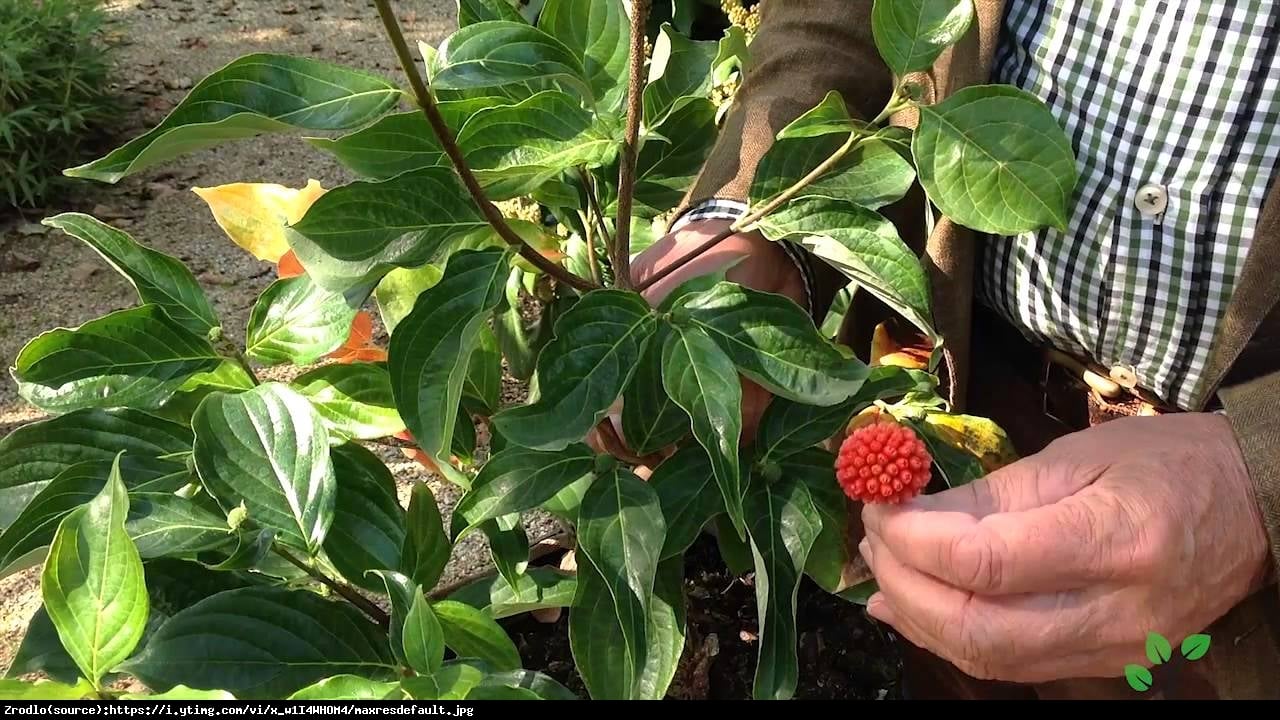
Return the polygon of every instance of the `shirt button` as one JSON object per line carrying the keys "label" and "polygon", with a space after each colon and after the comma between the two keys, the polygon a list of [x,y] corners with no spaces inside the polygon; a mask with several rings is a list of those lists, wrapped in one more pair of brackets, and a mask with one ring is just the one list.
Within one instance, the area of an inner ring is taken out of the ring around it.
{"label": "shirt button", "polygon": [[1138,385],[1138,377],[1136,371],[1132,366],[1126,365],[1118,365],[1110,369],[1109,375],[1112,380],[1125,389],[1132,390]]}
{"label": "shirt button", "polygon": [[1135,201],[1135,205],[1143,216],[1150,217],[1159,215],[1167,209],[1168,199],[1167,192],[1163,186],[1156,184],[1148,184],[1139,189]]}

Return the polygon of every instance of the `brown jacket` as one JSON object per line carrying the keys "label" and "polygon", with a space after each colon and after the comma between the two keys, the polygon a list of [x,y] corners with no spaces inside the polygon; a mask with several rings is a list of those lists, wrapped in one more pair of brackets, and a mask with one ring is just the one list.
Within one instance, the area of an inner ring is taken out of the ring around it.
{"label": "brown jacket", "polygon": [[[752,61],[724,132],[686,200],[688,205],[713,196],[745,200],[756,165],[782,126],[815,105],[833,88],[843,95],[851,112],[868,119],[878,114],[891,94],[894,79],[876,49],[871,32],[871,0],[773,0],[764,5],[761,29],[752,46]],[[1227,312],[1208,369],[1209,379],[1236,431],[1252,477],[1276,563],[1280,564],[1280,302],[1280,187],[1279,183],[1264,205],[1257,233]],[[922,196],[910,197],[886,213],[898,226],[904,240],[922,253],[933,284],[935,324],[945,338],[952,399],[963,410],[968,375],[975,258],[979,236],[942,218],[931,236],[925,237]],[[923,103],[937,102],[965,86],[988,83],[1006,0],[978,0],[975,26],[927,72],[910,77],[924,87]],[[906,113],[895,121],[911,127],[916,119]],[[854,339],[866,341],[867,326],[862,326]]]}

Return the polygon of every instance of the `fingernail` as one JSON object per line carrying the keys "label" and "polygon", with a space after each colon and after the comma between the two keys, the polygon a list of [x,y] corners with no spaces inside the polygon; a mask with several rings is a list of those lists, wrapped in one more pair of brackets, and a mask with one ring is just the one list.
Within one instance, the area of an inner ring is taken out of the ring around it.
{"label": "fingernail", "polygon": [[868,565],[871,565],[872,561],[872,555],[868,539],[864,538],[859,544],[859,552]]}

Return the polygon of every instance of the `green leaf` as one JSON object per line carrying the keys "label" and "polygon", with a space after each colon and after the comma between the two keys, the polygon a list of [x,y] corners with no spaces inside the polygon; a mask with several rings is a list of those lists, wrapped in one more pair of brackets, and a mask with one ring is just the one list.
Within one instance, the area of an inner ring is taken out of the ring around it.
{"label": "green leaf", "polygon": [[399,569],[415,583],[426,588],[434,587],[448,563],[452,547],[443,525],[436,499],[427,483],[415,483],[412,488],[405,523],[405,535],[401,550]]}
{"label": "green leaf", "polygon": [[493,417],[493,424],[508,441],[531,449],[561,450],[583,439],[617,399],[630,380],[646,343],[657,327],[656,319],[651,309],[639,294],[625,290],[605,289],[589,292],[557,321],[554,338],[543,350],[538,359],[538,378],[541,397],[533,403],[504,410]]}
{"label": "green leaf", "polygon": [[718,54],[719,44],[714,41],[694,41],[678,33],[669,24],[663,24],[654,45],[650,62],[647,83],[642,95],[644,126],[654,128],[663,124],[667,117],[685,103],[697,98],[707,98],[712,87],[712,66]]}
{"label": "green leaf", "polygon": [[491,559],[499,572],[509,585],[516,586],[521,576],[527,571],[529,559],[529,542],[520,514],[512,513],[486,522],[481,527],[488,541]]}
{"label": "green leaf", "polygon": [[608,164],[616,157],[620,146],[620,127],[597,122],[592,113],[583,109],[570,95],[550,89],[513,105],[492,107],[479,112],[467,122],[458,135],[457,142],[477,177],[493,199],[501,200],[529,194],[566,170],[578,167],[594,168]]}
{"label": "green leaf", "polygon": [[1124,670],[1126,679],[1131,688],[1139,692],[1144,692],[1150,689],[1154,682],[1151,672],[1146,668],[1140,665],[1134,664],[1130,664],[1125,666]]}
{"label": "green leaf", "polygon": [[472,689],[467,695],[466,700],[513,701],[534,701],[542,699],[533,691],[521,688],[507,686],[481,685]]}
{"label": "green leaf", "polygon": [[750,572],[753,566],[753,560],[748,543],[738,537],[726,515],[720,514],[715,519],[717,548],[723,561],[734,576],[740,577]]}
{"label": "green leaf", "polygon": [[717,484],[712,462],[706,451],[699,445],[689,445],[682,448],[665,460],[654,470],[649,482],[657,494],[666,527],[666,536],[661,554],[664,561],[682,554],[692,545],[704,528],[725,506]]}
{"label": "green leaf", "polygon": [[[549,700],[578,700],[576,696],[559,682],[543,673],[535,671],[521,669],[502,672],[493,672],[485,674],[477,687],[493,688],[506,687],[526,690],[534,694],[537,698]],[[475,698],[473,694],[468,698]]]}
{"label": "green leaf", "polygon": [[400,666],[408,665],[405,649],[404,629],[407,618],[418,597],[422,595],[421,587],[404,574],[388,570],[375,570],[370,573],[383,580],[385,593],[389,598],[391,607],[389,628],[387,628],[386,639],[393,655]]}
{"label": "green leaf", "polygon": [[481,328],[478,343],[472,354],[464,386],[462,403],[465,408],[478,415],[489,416],[497,411],[501,402],[502,382],[502,358],[495,333],[491,327],[487,325]]}
{"label": "green leaf", "polygon": [[756,571],[755,582],[757,604],[760,621],[758,662],[753,687],[754,699],[790,699],[794,694],[798,681],[798,667],[796,619],[796,602],[801,576],[811,549],[821,531],[822,522],[805,485],[793,478],[783,478],[780,482],[761,484],[745,499],[746,514],[750,521],[750,543]]}
{"label": "green leaf", "polygon": [[372,287],[394,267],[416,267],[432,261],[453,237],[486,226],[464,186],[450,168],[430,166],[381,181],[357,181],[331,189],[313,203],[302,220],[286,229],[289,244],[315,283],[331,291],[345,293],[359,288]]}
{"label": "green leaf", "polygon": [[1006,236],[1048,227],[1065,230],[1071,213],[1069,205],[1079,178],[1071,142],[1051,112],[1034,95],[1010,86],[987,85],[964,88],[936,105],[920,107],[920,120],[912,145],[920,180],[933,203],[950,219],[977,232]]}
{"label": "green leaf", "polygon": [[142,558],[171,557],[194,557],[197,553],[233,544],[237,538],[228,526],[225,517],[214,513],[190,499],[168,492],[130,493],[130,507],[125,530]]}
{"label": "green leaf", "polygon": [[893,224],[879,214],[849,202],[824,198],[808,198],[792,201],[759,223],[763,233],[772,240],[791,240],[800,242],[813,253],[927,333],[934,335],[929,282],[920,260],[902,240]]}
{"label": "green leaf", "polygon": [[583,561],[579,555],[576,595],[568,612],[568,634],[574,664],[591,700],[628,700],[636,697],[645,660],[636,658],[636,654],[647,654],[647,648],[636,648],[628,631],[638,626],[647,628],[647,617],[635,614],[624,619],[619,617],[607,582],[591,563]]}
{"label": "green leaf", "polygon": [[630,34],[628,14],[621,0],[548,0],[539,16],[538,27],[562,42],[581,63],[594,97],[600,99],[601,109],[609,111],[618,109],[625,100],[628,69]]}
{"label": "green leaf", "polygon": [[[597,690],[607,689],[607,695],[622,691],[630,698],[636,694],[640,675],[646,663],[648,613],[651,607],[660,553],[667,532],[658,497],[652,487],[629,472],[619,469],[608,476],[598,477],[583,497],[578,526],[579,599],[574,604],[590,607],[603,595],[610,604],[608,614],[597,608],[584,614],[610,629],[599,628],[600,633],[618,633],[623,642],[593,649],[609,658],[604,667],[584,668],[580,660],[578,666],[594,698],[603,699]],[[591,568],[592,573],[583,574],[584,565]],[[571,634],[575,621],[571,612]],[[587,681],[588,673],[596,677]]]}
{"label": "green leaf", "polygon": [[138,243],[126,233],[82,213],[63,213],[44,220],[42,224],[60,229],[88,245],[134,285],[141,303],[160,305],[173,320],[202,337],[218,324],[217,315],[190,270],[179,260]]}
{"label": "green leaf", "polygon": [[419,589],[414,595],[413,602],[403,624],[403,643],[404,655],[408,665],[416,672],[429,675],[439,668],[443,660],[445,647],[442,627],[431,605]]}
{"label": "green leaf", "polygon": [[21,642],[5,674],[6,677],[15,678],[34,673],[42,674],[60,683],[73,684],[81,680],[80,671],[75,662],[67,653],[45,608],[41,606],[34,613],[28,623]]}
{"label": "green leaf", "polygon": [[117,458],[104,489],[91,501],[69,512],[61,522],[52,541],[40,582],[42,600],[64,646],[83,674],[97,688],[102,677],[131,655],[142,637],[148,616],[149,606],[141,558],[125,530],[125,519],[129,510],[129,500]]}
{"label": "green leaf", "polygon": [[1170,661],[1172,654],[1172,648],[1168,640],[1158,633],[1150,632],[1147,637],[1145,644],[1145,650],[1147,657],[1153,664],[1157,665]]}
{"label": "green leaf", "polygon": [[246,340],[246,355],[268,366],[289,363],[308,366],[341,347],[347,339],[358,308],[351,306],[343,294],[324,289],[306,274],[274,281],[261,295],[250,312]]}
{"label": "green leaf", "polygon": [[852,119],[841,94],[834,90],[829,92],[820,103],[791,122],[776,134],[776,140],[783,140],[801,138],[813,138],[833,134],[849,135],[851,133],[867,130],[867,124]]}
{"label": "green leaf", "polygon": [[154,694],[136,693],[127,693],[120,696],[120,700],[153,701],[174,701],[178,700],[195,701],[232,701],[237,700],[232,694],[222,690],[198,690],[182,685],[178,685],[166,692]]}
{"label": "green leaf", "polygon": [[431,605],[443,631],[444,644],[460,658],[474,658],[483,661],[495,669],[501,671],[520,669],[522,662],[519,651],[503,629],[488,615],[468,605],[456,601],[440,600]]}
{"label": "green leaf", "polygon": [[[156,458],[192,450],[193,435],[188,428],[151,414],[128,408],[103,410],[95,409],[77,411],[32,422],[17,428],[0,440],[0,527],[10,526],[30,501],[57,475],[73,465],[88,461],[111,462],[119,451],[131,458]],[[184,470],[181,458],[166,462],[172,473]]]}
{"label": "green leaf", "polygon": [[531,567],[512,584],[500,577],[485,577],[459,588],[448,596],[449,600],[464,603],[483,611],[496,620],[521,614],[538,609],[571,607],[577,587],[576,575],[549,567]]}
{"label": "green leaf", "polygon": [[144,305],[114,312],[74,328],[59,328],[45,332],[28,342],[17,355],[12,373],[21,396],[37,407],[54,414],[94,407],[130,407],[140,410],[156,409],[172,396],[191,375],[216,368],[221,359],[209,342],[170,318],[159,305]]}
{"label": "green leaf", "polygon": [[[792,199],[819,197],[842,201],[873,210],[892,204],[902,199],[916,181],[916,173],[909,161],[885,137],[863,137],[834,165],[804,186]],[[799,137],[794,134],[818,133],[830,127],[832,119],[823,115],[830,112],[830,106],[822,103],[779,133],[786,136],[773,144],[760,161],[749,192],[751,203],[763,205],[815,171],[847,142],[847,136],[828,133],[815,134],[811,137]]]}
{"label": "green leaf", "polygon": [[[756,456],[762,461],[779,461],[832,438],[843,429],[859,410],[871,405],[861,392],[843,402],[832,406],[817,406],[798,403],[783,399],[773,399],[762,416],[754,445]],[[881,368],[873,368],[872,375]]]}
{"label": "green leaf", "polygon": [[61,701],[95,699],[97,695],[94,686],[84,679],[80,679],[74,684],[66,684],[45,679],[29,682],[13,679],[2,679],[0,683],[0,699],[16,701]]}
{"label": "green leaf", "polygon": [[1199,660],[1207,654],[1211,640],[1210,636],[1206,634],[1194,634],[1186,637],[1182,642],[1180,647],[1180,651],[1184,658],[1189,661]]}
{"label": "green leaf", "polygon": [[221,688],[246,701],[284,697],[324,678],[349,673],[373,680],[390,679],[396,670],[386,639],[386,633],[347,603],[327,600],[309,591],[267,587],[250,587],[218,593],[172,616],[149,641],[145,649],[120,667],[150,688],[163,692],[181,683],[200,689]]}
{"label": "green leaf", "polygon": [[[417,169],[451,164],[440,145],[429,122],[420,110],[386,115],[371,125],[338,138],[305,138],[312,146],[330,153],[343,165],[361,177],[383,180]],[[437,103],[439,112],[455,136],[472,114],[484,108],[510,102],[507,98],[491,97],[477,97]]]}
{"label": "green leaf", "polygon": [[[104,459],[80,462],[66,468],[45,485],[0,535],[0,578],[42,562],[60,522],[70,511],[89,502],[102,491],[115,465],[113,461]],[[172,491],[185,482],[182,475],[171,475],[173,464],[142,456],[125,455],[121,459],[122,477],[128,478],[125,486],[132,490],[141,485],[170,481]],[[172,482],[165,478],[176,478]]]}
{"label": "green leaf", "polygon": [[639,699],[661,700],[665,697],[672,681],[684,649],[687,618],[685,598],[683,594],[684,560],[682,555],[668,558],[659,564],[654,587],[654,593],[649,611],[647,639],[646,661],[638,682],[637,695]]}
{"label": "green leaf", "polygon": [[392,109],[402,97],[401,91],[383,78],[312,59],[256,52],[239,58],[200,81],[157,127],[99,159],[65,171],[65,175],[114,183],[124,177],[185,154],[209,148],[226,141],[252,137],[265,133],[299,130],[324,131],[352,129],[366,124]]}
{"label": "green leaf", "polygon": [[701,329],[727,353],[740,372],[776,396],[814,405],[835,405],[856,393],[865,380],[869,369],[856,358],[845,356],[819,332],[813,321],[803,309],[785,296],[761,292],[729,282],[721,282],[708,291],[686,295],[672,310],[673,321],[679,324]]}
{"label": "green leaf", "polygon": [[593,97],[581,62],[567,46],[547,33],[526,23],[511,21],[485,21],[465,26],[446,39],[439,49],[436,71],[431,81],[435,90],[461,90],[498,87],[544,81],[558,81],[582,93],[583,97],[589,100]]}
{"label": "green leaf", "polygon": [[522,17],[509,0],[458,0],[458,12],[457,17],[458,27],[463,27],[480,22],[497,20],[512,21],[522,21]]}
{"label": "green leaf", "polygon": [[337,489],[327,434],[319,417],[305,397],[283,384],[270,382],[238,394],[215,393],[206,398],[192,419],[195,432],[194,462],[205,487],[227,514],[243,503],[250,519],[260,527],[276,530],[278,541],[313,556],[319,551],[333,521]]}
{"label": "green leaf", "polygon": [[473,661],[467,660],[445,662],[431,677],[420,676],[401,680],[401,686],[414,700],[463,700],[469,691],[481,682],[485,672]]}
{"label": "green leaf", "polygon": [[925,444],[933,460],[934,466],[941,474],[948,487],[958,487],[985,476],[986,472],[979,458],[948,443],[933,426],[928,423],[907,417],[903,422],[912,428]]}
{"label": "green leaf", "polygon": [[[661,138],[654,137],[644,143],[638,155],[634,190],[637,216],[656,216],[677,206],[703,166],[718,135],[718,129],[715,121],[716,111],[710,100],[705,98],[688,98],[669,114],[655,131]],[[616,196],[608,205],[616,211]]]}
{"label": "green leaf", "polygon": [[446,468],[470,357],[479,344],[481,332],[489,316],[500,303],[507,270],[508,250],[461,250],[450,258],[445,274],[439,283],[419,296],[412,312],[401,323],[390,342],[388,363],[396,405],[416,444],[442,468]]}
{"label": "green leaf", "polygon": [[376,701],[392,698],[399,688],[399,683],[394,681],[375,681],[355,675],[346,674],[333,676],[296,691],[286,699],[290,701],[312,700],[317,701],[337,701],[342,700],[365,701]]}
{"label": "green leaf", "polygon": [[406,540],[406,513],[399,503],[394,479],[390,471],[375,454],[359,445],[347,444],[332,449],[330,453],[336,485],[335,509],[332,523],[323,545],[325,553],[337,571],[352,584],[373,592],[382,592],[384,585],[379,579],[368,574],[367,570],[399,568],[401,561],[401,549]]}
{"label": "green leaf", "polygon": [[671,398],[663,384],[663,349],[668,335],[672,332],[669,326],[663,324],[645,348],[633,378],[624,391],[622,413],[622,433],[631,451],[642,455],[658,451],[676,442],[691,432],[691,421],[687,413]]}
{"label": "green leaf", "polygon": [[929,68],[946,49],[959,41],[973,24],[975,10],[973,0],[875,0],[872,13],[872,33],[877,49],[892,71],[899,77]]}
{"label": "green leaf", "polygon": [[444,273],[442,265],[428,264],[413,268],[396,268],[387,273],[379,283],[374,293],[381,319],[389,334],[393,334],[396,327],[412,310],[417,298],[425,291],[439,282]]}
{"label": "green leaf", "polygon": [[742,487],[739,460],[739,445],[742,429],[742,385],[732,360],[706,333],[696,327],[688,328],[676,326],[666,341],[663,353],[663,371],[664,387],[671,398],[685,410],[692,419],[693,434],[707,452],[727,512],[740,536],[746,532],[742,506]]}
{"label": "green leaf", "polygon": [[389,371],[383,366],[369,363],[333,363],[316,368],[294,379],[291,385],[309,400],[323,422],[331,439],[342,441],[378,439],[394,435],[404,430],[405,425],[395,407]]}
{"label": "green leaf", "polygon": [[845,589],[846,577],[852,560],[850,543],[850,517],[849,502],[837,483],[834,469],[835,457],[829,452],[811,447],[787,458],[781,462],[782,476],[793,479],[805,486],[821,520],[821,529],[806,560],[805,573],[827,592],[836,593]]}
{"label": "green leaf", "polygon": [[211,559],[201,558],[200,562],[209,569],[219,571],[261,569],[274,544],[277,531],[270,529],[264,529],[254,533],[243,533],[238,536],[237,546],[224,557],[216,555]]}
{"label": "green leaf", "polygon": [[593,471],[595,456],[587,445],[575,444],[561,451],[547,452],[532,450],[516,446],[506,448],[494,454],[481,469],[472,486],[454,508],[452,515],[454,543],[470,531],[495,518],[536,508],[565,488]]}

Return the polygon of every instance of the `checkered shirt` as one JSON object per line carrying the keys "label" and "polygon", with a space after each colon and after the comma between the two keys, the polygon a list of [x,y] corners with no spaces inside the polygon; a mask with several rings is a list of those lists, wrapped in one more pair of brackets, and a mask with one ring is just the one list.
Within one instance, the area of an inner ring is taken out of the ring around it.
{"label": "checkered shirt", "polygon": [[[1009,0],[991,81],[1015,85],[1039,96],[1062,123],[1077,153],[1080,178],[1067,231],[1049,229],[1009,238],[990,238],[980,263],[979,301],[1003,315],[1030,339],[1092,360],[1179,408],[1197,408],[1207,399],[1202,376],[1221,321],[1249,249],[1263,202],[1271,189],[1280,153],[1280,0]],[[686,213],[682,221],[694,220],[709,208],[720,217],[729,215],[722,200]]]}

